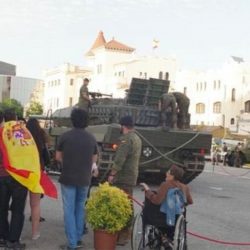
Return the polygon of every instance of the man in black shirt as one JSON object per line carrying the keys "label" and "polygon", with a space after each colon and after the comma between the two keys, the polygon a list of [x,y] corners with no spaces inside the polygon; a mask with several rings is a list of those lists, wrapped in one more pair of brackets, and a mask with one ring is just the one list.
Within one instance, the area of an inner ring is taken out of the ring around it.
{"label": "man in black shirt", "polygon": [[65,232],[69,243],[60,247],[62,249],[70,250],[75,249],[81,245],[81,240],[83,232],[83,227],[85,219],[84,207],[91,179],[91,173],[92,163],[96,162],[97,154],[97,150],[96,141],[93,135],[89,133],[84,129],[87,127],[87,120],[88,116],[85,110],[77,108],[72,111],[71,116],[71,120],[73,124],[73,129],[62,134],[57,145],[56,160],[62,163],[62,172],[59,181],[61,184],[61,188],[63,204],[64,216]]}

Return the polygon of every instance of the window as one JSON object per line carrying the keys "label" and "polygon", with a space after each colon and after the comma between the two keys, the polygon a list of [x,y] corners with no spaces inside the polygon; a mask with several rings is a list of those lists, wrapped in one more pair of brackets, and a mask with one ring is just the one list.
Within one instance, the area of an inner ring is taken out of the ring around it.
{"label": "window", "polygon": [[159,73],[159,79],[162,79],[163,77],[163,72],[161,70]]}
{"label": "window", "polygon": [[206,90],[207,84],[208,83],[204,82],[204,92]]}
{"label": "window", "polygon": [[221,83],[219,79],[218,81],[218,89],[222,88],[221,87]]}
{"label": "window", "polygon": [[213,113],[221,113],[221,102],[215,102],[213,105]]}
{"label": "window", "polygon": [[73,103],[73,98],[71,96],[69,99],[69,106],[71,107]]}
{"label": "window", "polygon": [[167,71],[165,74],[165,80],[169,80],[169,73]]}
{"label": "window", "polygon": [[231,118],[230,123],[232,125],[236,124],[235,123],[235,119],[233,118]]}
{"label": "window", "polygon": [[144,75],[144,79],[147,79],[147,72],[145,72]]}
{"label": "window", "polygon": [[250,100],[249,100],[245,102],[245,111],[246,113],[250,113]]}
{"label": "window", "polygon": [[196,91],[199,91],[199,83],[197,81],[196,86]]}
{"label": "window", "polygon": [[202,90],[203,85],[201,81],[200,83],[200,91],[202,91]]}
{"label": "window", "polygon": [[74,79],[70,79],[70,86],[73,86],[74,82]]}
{"label": "window", "polygon": [[214,81],[214,86],[213,87],[215,91],[216,88],[216,81]]}
{"label": "window", "polygon": [[58,85],[60,85],[60,79],[58,79]]}
{"label": "window", "polygon": [[235,102],[235,97],[236,91],[234,87],[232,90],[232,92],[231,101],[234,102]]}
{"label": "window", "polygon": [[183,93],[186,95],[187,95],[187,87],[184,87]]}
{"label": "window", "polygon": [[9,75],[7,78],[7,86],[9,92],[11,89],[11,77]]}
{"label": "window", "polygon": [[141,72],[140,71],[139,76],[142,76],[144,74]]}
{"label": "window", "polygon": [[102,72],[102,66],[103,65],[99,64],[97,66],[97,74],[101,74]]}
{"label": "window", "polygon": [[196,113],[205,113],[205,104],[201,103],[197,103],[199,104],[196,104]]}
{"label": "window", "polygon": [[245,83],[246,81],[245,76],[242,76],[242,83]]}
{"label": "window", "polygon": [[56,107],[59,107],[59,98],[57,98],[56,101]]}

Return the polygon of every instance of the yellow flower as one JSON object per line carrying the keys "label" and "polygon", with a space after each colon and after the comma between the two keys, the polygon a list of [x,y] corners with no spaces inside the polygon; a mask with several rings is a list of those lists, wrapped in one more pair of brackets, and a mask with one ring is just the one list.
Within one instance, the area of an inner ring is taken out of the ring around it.
{"label": "yellow flower", "polygon": [[115,232],[119,231],[126,226],[132,215],[132,205],[131,201],[126,193],[120,189],[116,187],[111,186],[107,183],[100,184],[98,188],[94,191],[91,194],[86,205],[87,219],[88,223],[92,226],[93,229],[100,229],[105,230],[111,233],[115,233]]}

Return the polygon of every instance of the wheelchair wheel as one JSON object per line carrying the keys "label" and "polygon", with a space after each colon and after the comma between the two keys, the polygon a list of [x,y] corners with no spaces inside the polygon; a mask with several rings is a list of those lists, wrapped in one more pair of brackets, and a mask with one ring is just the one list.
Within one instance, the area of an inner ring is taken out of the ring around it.
{"label": "wheelchair wheel", "polygon": [[174,245],[173,250],[187,250],[186,235],[186,224],[185,219],[183,215],[180,215],[177,221],[175,230],[174,239]]}
{"label": "wheelchair wheel", "polygon": [[143,225],[142,216],[142,212],[136,215],[133,221],[132,227],[131,242],[131,246],[132,250],[138,250],[143,249],[142,244],[143,246]]}
{"label": "wheelchair wheel", "polygon": [[151,249],[158,250],[162,249],[161,246],[161,235],[158,229],[155,227],[151,225],[144,225],[143,223],[142,216],[142,212],[136,215],[133,221],[132,229],[131,242],[131,246],[132,250],[142,250]]}

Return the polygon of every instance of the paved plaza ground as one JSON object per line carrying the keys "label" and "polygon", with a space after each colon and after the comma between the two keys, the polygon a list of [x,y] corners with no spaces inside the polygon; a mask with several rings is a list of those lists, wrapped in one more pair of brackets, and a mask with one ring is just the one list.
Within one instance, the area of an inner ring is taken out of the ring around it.
{"label": "paved plaza ground", "polygon": [[[208,162],[205,171],[197,178],[193,181],[190,185],[194,200],[194,204],[188,208],[188,230],[214,239],[232,242],[249,242],[249,236],[250,228],[249,224],[250,216],[249,210],[250,204],[250,169],[242,169],[227,167],[223,167],[221,163],[219,166],[213,166]],[[57,250],[62,243],[63,245],[66,241],[64,230],[62,205],[60,191],[58,187],[59,194],[58,200],[47,198],[42,199],[42,215],[47,220],[41,224],[41,238],[35,241],[31,240],[31,224],[29,221],[30,209],[27,201],[26,211],[25,212],[26,216],[24,228],[21,240],[27,244],[27,250]],[[188,245],[190,250],[250,250],[250,246],[234,246],[217,244],[188,235]],[[89,232],[83,239],[85,246],[83,249],[88,250],[94,249],[93,244],[93,233],[89,226]],[[143,193],[138,186],[134,191],[134,195],[139,201],[143,201]],[[130,244],[123,247],[117,247],[117,250],[127,250],[131,249]],[[59,188],[57,179],[54,175],[53,179]],[[138,205],[134,205],[137,211],[140,209]]]}
{"label": "paved plaza ground", "polygon": [[[26,215],[24,228],[22,236],[22,241],[27,244],[27,250],[55,250],[59,249],[59,246],[66,243],[66,239],[64,231],[63,216],[62,204],[60,190],[60,186],[57,181],[57,177],[53,177],[53,179],[56,184],[58,188],[59,194],[59,198],[56,200],[45,197],[41,202],[42,210],[42,216],[45,217],[46,221],[41,223],[41,237],[37,240],[31,240],[31,224],[29,220],[30,213],[29,200],[27,200],[27,204],[25,214]],[[94,249],[93,244],[93,233],[90,227],[88,227],[90,232],[83,237],[84,247],[83,249],[90,250]],[[130,249],[130,245],[123,247],[117,247],[117,250]]]}

